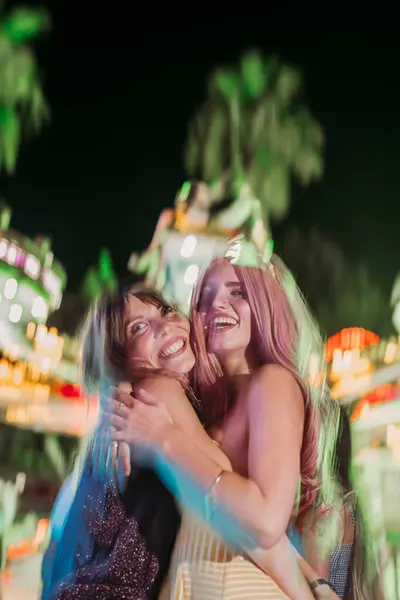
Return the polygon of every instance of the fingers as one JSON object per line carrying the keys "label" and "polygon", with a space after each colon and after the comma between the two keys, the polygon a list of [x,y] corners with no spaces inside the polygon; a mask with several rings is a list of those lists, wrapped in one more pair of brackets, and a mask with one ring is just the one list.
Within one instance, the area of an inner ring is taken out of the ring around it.
{"label": "fingers", "polygon": [[150,405],[156,405],[159,403],[156,398],[145,390],[140,388],[137,392],[137,394],[138,398],[144,403]]}
{"label": "fingers", "polygon": [[110,394],[113,400],[114,400],[118,403],[123,403],[126,407],[131,408],[134,406],[134,398],[129,394],[131,393],[120,389],[120,388],[119,388],[114,387],[110,388]]}
{"label": "fingers", "polygon": [[125,437],[126,437],[125,433],[122,431],[116,431],[116,430],[110,432],[110,437],[112,441],[123,442],[125,441]]}
{"label": "fingers", "polygon": [[115,400],[113,400],[111,406],[111,410],[114,414],[123,418],[126,419],[128,418],[132,409],[133,408],[127,408],[126,406]]}
{"label": "fingers", "polygon": [[131,467],[130,450],[129,445],[125,442],[121,442],[119,446],[119,456],[121,467],[123,472],[126,477],[130,477],[129,476],[131,472]]}
{"label": "fingers", "polygon": [[104,413],[104,416],[112,427],[117,429],[119,430],[123,429],[126,424],[125,420],[122,416],[110,413]]}
{"label": "fingers", "polygon": [[109,445],[109,452],[111,461],[114,468],[116,468],[118,463],[118,459],[119,451],[118,443],[112,442]]}

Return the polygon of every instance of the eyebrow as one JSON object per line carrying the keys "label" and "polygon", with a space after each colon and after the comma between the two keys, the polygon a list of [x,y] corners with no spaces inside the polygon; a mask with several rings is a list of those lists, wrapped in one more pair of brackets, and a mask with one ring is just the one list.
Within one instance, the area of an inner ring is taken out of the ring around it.
{"label": "eyebrow", "polygon": [[[237,281],[230,281],[232,282],[227,282],[223,284],[225,287],[229,288],[240,287],[242,286],[241,282]],[[205,284],[203,290],[212,289],[213,286],[209,284]]]}
{"label": "eyebrow", "polygon": [[[228,281],[224,284],[226,288],[231,289],[239,287],[243,287],[240,281]],[[204,296],[202,295],[211,291],[215,288],[215,285],[211,285],[207,282],[206,284],[201,291],[200,297]]]}

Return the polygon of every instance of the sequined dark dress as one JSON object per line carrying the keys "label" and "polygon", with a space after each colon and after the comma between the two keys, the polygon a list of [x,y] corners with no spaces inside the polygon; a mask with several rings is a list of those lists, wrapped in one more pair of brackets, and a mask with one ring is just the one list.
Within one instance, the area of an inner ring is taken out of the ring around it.
{"label": "sequined dark dress", "polygon": [[[63,578],[46,598],[55,600],[156,600],[158,594],[169,566],[169,561],[179,524],[179,513],[172,497],[153,472],[144,470],[136,477],[131,478],[127,491],[122,497],[113,483],[105,490],[97,485],[89,486],[95,493],[86,494],[81,513],[81,519],[75,515],[76,525],[76,545],[73,571]],[[68,544],[68,535],[59,544]],[[89,536],[84,535],[85,528]]]}

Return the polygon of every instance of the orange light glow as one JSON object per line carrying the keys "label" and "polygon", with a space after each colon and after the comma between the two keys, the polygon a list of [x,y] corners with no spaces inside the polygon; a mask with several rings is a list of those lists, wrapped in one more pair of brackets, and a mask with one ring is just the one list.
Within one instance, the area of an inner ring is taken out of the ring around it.
{"label": "orange light glow", "polygon": [[356,405],[351,416],[351,422],[355,422],[367,412],[370,408],[370,407],[390,402],[396,398],[399,394],[400,390],[398,386],[391,384],[385,384],[378,387],[372,392],[363,397]]}
{"label": "orange light glow", "polygon": [[343,351],[356,349],[361,352],[363,349],[378,344],[380,340],[379,336],[372,332],[361,328],[347,328],[328,338],[325,348],[326,358],[328,362],[332,361],[335,349]]}
{"label": "orange light glow", "polygon": [[7,552],[7,561],[20,560],[36,553],[45,540],[50,521],[47,519],[40,519],[38,522],[35,537],[32,539],[25,539],[16,545],[8,547]]}

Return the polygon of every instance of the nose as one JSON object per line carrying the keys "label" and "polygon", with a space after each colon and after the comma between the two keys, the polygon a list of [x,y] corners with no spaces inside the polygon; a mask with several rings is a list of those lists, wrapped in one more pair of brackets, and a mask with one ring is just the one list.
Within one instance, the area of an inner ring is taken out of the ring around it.
{"label": "nose", "polygon": [[211,307],[215,310],[222,309],[226,308],[227,304],[227,299],[226,294],[223,289],[222,291],[220,288],[214,296]]}
{"label": "nose", "polygon": [[164,319],[157,320],[153,325],[154,336],[156,339],[164,337],[170,332],[171,328],[171,323],[167,320],[169,319],[162,318]]}

